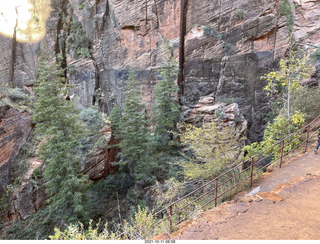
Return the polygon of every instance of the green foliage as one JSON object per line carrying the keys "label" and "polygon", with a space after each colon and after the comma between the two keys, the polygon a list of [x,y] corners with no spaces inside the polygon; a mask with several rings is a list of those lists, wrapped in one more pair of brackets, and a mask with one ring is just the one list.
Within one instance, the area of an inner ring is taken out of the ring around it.
{"label": "green foliage", "polygon": [[[117,224],[130,215],[128,210],[132,205],[136,206],[138,202],[138,194],[134,190],[134,180],[127,174],[123,172],[118,171],[99,181],[92,184],[89,191],[89,199],[91,208],[90,217],[95,220],[101,219],[102,222],[105,222],[108,218],[110,228],[113,228]],[[130,193],[132,188],[133,194]],[[117,201],[119,200],[119,206]],[[119,211],[121,215],[120,218]]]}
{"label": "green foliage", "polygon": [[215,99],[217,102],[229,104],[234,103],[235,99],[232,97],[225,96],[227,95],[225,94],[222,96],[215,97]]}
{"label": "green foliage", "polygon": [[209,36],[215,39],[215,40],[219,40],[221,39],[221,35],[218,30],[217,31],[214,27],[210,26],[202,26],[201,29],[203,30],[203,34],[206,36]]}
{"label": "green foliage", "polygon": [[3,192],[0,198],[0,213],[4,210],[6,210],[7,209],[9,205],[9,201],[10,193],[12,192],[13,188],[13,186],[11,185],[9,185],[4,193]]}
{"label": "green foliage", "polygon": [[98,223],[94,228],[92,224],[92,220],[90,221],[89,226],[87,230],[85,230],[83,224],[79,222],[78,224],[70,224],[63,232],[58,228],[54,228],[55,234],[48,237],[52,240],[130,240],[147,239],[152,237],[152,232],[155,222],[152,215],[147,208],[142,209],[138,205],[138,210],[135,214],[134,218],[130,222],[124,221],[124,225],[119,225],[115,232],[108,230],[108,223],[106,223],[102,231],[99,231],[100,227]]}
{"label": "green foliage", "polygon": [[31,215],[28,219],[17,222],[5,231],[5,239],[12,240],[33,240],[46,239],[51,234],[53,234],[53,228],[58,225],[59,227],[60,216],[49,211],[49,207],[44,207],[38,210],[35,214]]}
{"label": "green foliage", "polygon": [[244,18],[245,11],[241,9],[238,9],[235,14],[234,17],[236,20],[243,20]]}
{"label": "green foliage", "polygon": [[225,43],[224,47],[224,51],[225,55],[232,55],[237,51],[236,47],[229,43]]}
{"label": "green foliage", "polygon": [[93,134],[98,134],[101,129],[107,124],[106,121],[105,115],[103,113],[99,112],[98,107],[90,107],[88,108],[81,108],[80,113],[80,118],[85,124],[87,129],[89,129],[90,133]]}
{"label": "green foliage", "polygon": [[320,48],[317,49],[317,50],[313,52],[310,56],[310,59],[315,62],[320,62]]}
{"label": "green foliage", "polygon": [[179,164],[183,169],[183,173],[186,178],[192,180],[210,180],[216,176],[225,168],[234,163],[241,161],[241,157],[239,154],[240,149],[236,149],[238,144],[238,139],[233,131],[227,127],[222,128],[214,122],[205,122],[200,128],[193,125],[187,124],[180,128],[179,133],[181,144],[190,148],[193,154],[192,156],[185,155],[185,159],[179,162]]}
{"label": "green foliage", "polygon": [[129,80],[127,86],[126,100],[124,106],[124,113],[121,120],[120,127],[120,136],[122,140],[120,141],[119,146],[121,150],[121,161],[118,163],[123,166],[127,166],[131,175],[133,175],[136,180],[140,182],[148,182],[152,181],[151,171],[154,166],[152,162],[148,162],[148,139],[150,138],[150,134],[148,126],[149,124],[149,120],[145,111],[145,107],[142,101],[140,86],[137,82],[135,73],[131,70],[129,73]]}
{"label": "green foliage", "polygon": [[108,231],[108,227],[107,223],[104,227],[104,228],[103,232],[99,233],[99,229],[100,227],[97,223],[96,227],[92,227],[92,219],[89,224],[88,230],[85,230],[83,224],[79,222],[78,224],[71,224],[63,231],[62,231],[58,228],[54,228],[54,235],[49,236],[50,240],[119,240],[116,233],[110,232]]}
{"label": "green foliage", "polygon": [[84,8],[89,6],[89,4],[87,0],[86,0],[82,1],[82,2],[78,7],[79,10],[83,10]]}
{"label": "green foliage", "polygon": [[[161,183],[157,182],[150,190],[154,198],[155,206],[154,205],[155,212],[166,207],[194,190],[204,182],[198,184],[193,181],[187,181],[179,182],[174,178],[170,178],[170,179],[161,184]],[[175,223],[187,217],[190,212],[195,211],[189,218],[196,217],[199,212],[199,202],[191,203],[192,199],[193,200],[200,195],[195,194],[194,196],[183,200],[174,205],[173,211],[175,212],[178,208],[179,209],[188,204],[190,204],[188,208],[185,208],[179,211],[173,216],[172,221]],[[170,228],[167,221],[159,228],[163,229],[161,233],[166,232],[170,232]],[[162,218],[167,216],[165,214]]]}
{"label": "green foliage", "polygon": [[289,1],[290,0],[281,0],[279,8],[279,12],[280,16],[285,16],[286,18],[287,27],[288,27],[290,32],[294,31],[293,30],[294,18],[293,11],[293,7]]}
{"label": "green foliage", "polygon": [[296,89],[300,87],[300,83],[301,79],[308,77],[312,69],[307,65],[307,57],[299,58],[293,53],[291,53],[288,59],[281,59],[279,65],[281,70],[277,71],[273,71],[261,77],[261,79],[266,79],[268,82],[267,86],[264,89],[269,92],[266,94],[270,95],[271,92],[276,94],[280,92],[279,87],[287,87],[287,95],[286,99],[287,107],[287,117],[289,121],[290,115],[290,103],[291,95]]}
{"label": "green foliage", "polygon": [[36,82],[37,85],[36,89],[38,97],[33,119],[36,123],[36,131],[46,137],[46,142],[40,147],[40,158],[45,164],[44,178],[47,182],[46,187],[46,191],[50,197],[49,202],[52,211],[56,211],[66,220],[70,222],[80,219],[85,221],[86,217],[85,205],[86,206],[86,192],[89,182],[86,176],[80,173],[81,140],[85,133],[84,126],[80,120],[78,113],[72,102],[64,99],[63,95],[67,92],[63,75],[63,71],[56,62],[54,62],[45,48],[41,52],[39,64],[37,68],[38,78]]}
{"label": "green foliage", "polygon": [[66,46],[72,57],[77,58],[81,57],[82,58],[89,58],[91,57],[91,53],[89,49],[89,39],[86,35],[82,28],[81,24],[77,21],[75,20],[71,22],[70,31],[70,33],[66,41]]}
{"label": "green foliage", "polygon": [[155,87],[154,90],[154,94],[153,117],[155,125],[154,128],[154,135],[161,140],[161,144],[165,146],[169,144],[169,141],[173,139],[172,131],[175,131],[175,126],[179,119],[181,112],[181,107],[177,99],[177,93],[179,89],[177,85],[175,84],[175,80],[178,74],[178,67],[177,63],[172,55],[171,55],[173,51],[168,42],[165,42],[165,50],[164,57],[165,61],[162,68],[160,70],[160,75],[161,79]]}
{"label": "green foliage", "polygon": [[32,174],[32,178],[33,180],[37,180],[43,177],[43,173],[41,167],[39,167],[35,169],[34,170]]}
{"label": "green foliage", "polygon": [[284,106],[285,105],[285,101],[281,98],[278,98],[274,101],[270,101],[270,109],[271,109],[267,114],[264,120],[267,122],[271,122],[277,117]]}
{"label": "green foliage", "polygon": [[82,139],[82,143],[86,152],[89,152],[98,148],[103,148],[106,146],[103,135],[99,134],[101,129],[108,124],[105,114],[99,111],[98,107],[91,107],[87,108],[83,107],[80,110],[80,117],[81,121],[83,121],[85,125],[88,130],[88,135],[86,138]]}
{"label": "green foliage", "polygon": [[116,104],[115,104],[112,110],[110,117],[111,124],[112,126],[112,134],[114,135],[115,139],[120,139],[120,135],[121,131],[120,132],[121,118],[121,112],[120,107]]}
{"label": "green foliage", "polygon": [[291,101],[290,113],[292,114],[296,111],[300,111],[302,113],[306,115],[306,121],[311,121],[316,118],[319,114],[320,108],[320,86],[315,86],[317,87],[301,87],[296,90],[293,95]]}
{"label": "green foliage", "polygon": [[[290,134],[299,130],[303,125],[305,121],[305,113],[297,112],[291,116],[290,120],[289,120],[281,114],[276,117],[272,123],[269,123],[264,133],[264,140],[260,143],[255,142],[250,145],[244,147],[243,150],[248,152],[248,158],[252,157],[262,151],[264,151],[263,155],[267,156],[272,153],[274,158],[278,158],[280,154],[281,143],[271,148],[270,147]],[[284,152],[288,152],[293,148],[301,142],[297,140],[290,144],[288,143],[300,137],[299,133],[289,138],[286,139],[285,142],[287,146],[284,148]]]}
{"label": "green foliage", "polygon": [[19,110],[23,110],[24,109],[30,112],[31,112],[31,108],[33,107],[34,96],[30,96],[24,92],[21,88],[12,88],[10,87],[6,84],[1,84],[0,82],[0,104],[3,103],[8,104],[13,107]]}

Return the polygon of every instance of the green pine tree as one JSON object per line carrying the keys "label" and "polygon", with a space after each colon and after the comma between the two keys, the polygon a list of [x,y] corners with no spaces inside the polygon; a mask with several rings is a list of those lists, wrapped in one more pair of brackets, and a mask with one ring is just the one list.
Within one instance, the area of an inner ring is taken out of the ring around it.
{"label": "green pine tree", "polygon": [[121,112],[120,108],[116,103],[113,108],[110,116],[110,120],[112,129],[112,133],[115,139],[120,139],[120,130],[121,116]]}
{"label": "green pine tree", "polygon": [[162,68],[160,69],[160,73],[161,81],[156,84],[154,91],[154,95],[155,99],[153,107],[153,117],[155,125],[154,129],[154,133],[163,146],[168,145],[168,142],[173,139],[172,133],[175,129],[181,113],[181,107],[178,101],[177,97],[177,93],[179,89],[175,83],[178,73],[178,67],[177,63],[172,55],[172,49],[166,41],[165,43],[165,50],[164,57],[165,61]]}
{"label": "green pine tree", "polygon": [[149,127],[149,120],[145,111],[145,107],[142,101],[140,86],[136,80],[136,76],[132,69],[129,73],[129,80],[127,86],[126,100],[124,106],[124,111],[120,125],[120,133],[121,141],[119,144],[121,151],[121,160],[120,164],[128,166],[130,173],[135,179],[137,181],[145,182],[150,180],[149,174],[153,167],[152,163],[147,162],[148,154],[148,144],[150,136]]}
{"label": "green pine tree", "polygon": [[46,187],[46,191],[50,197],[49,201],[51,210],[64,216],[64,220],[71,222],[79,220],[86,221],[86,206],[87,202],[85,193],[89,184],[88,178],[80,172],[81,139],[84,137],[85,131],[84,126],[80,121],[78,112],[71,101],[65,100],[63,96],[67,92],[63,75],[63,71],[57,63],[48,52],[48,48],[44,47],[41,52],[41,56],[37,70],[38,77],[36,81],[37,100],[33,120],[37,123],[36,128],[37,132],[41,133],[47,139],[40,149],[40,157],[46,165],[44,173],[44,177],[47,182]]}

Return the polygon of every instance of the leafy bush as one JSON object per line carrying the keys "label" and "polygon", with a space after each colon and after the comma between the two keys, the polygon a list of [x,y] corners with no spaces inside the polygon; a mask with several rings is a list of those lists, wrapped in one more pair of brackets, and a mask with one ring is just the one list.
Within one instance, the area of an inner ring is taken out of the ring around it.
{"label": "leafy bush", "polygon": [[238,20],[243,20],[244,18],[245,11],[241,9],[238,9],[234,16],[235,19]]}
{"label": "leafy bush", "polygon": [[22,89],[18,88],[7,88],[5,94],[8,97],[13,101],[29,100],[29,96],[22,91]]}
{"label": "leafy bush", "polygon": [[[280,145],[279,142],[276,146],[270,147],[279,141],[286,137],[290,134],[298,131],[305,122],[305,113],[297,112],[291,116],[289,121],[285,116],[280,114],[275,118],[273,122],[268,124],[267,128],[265,129],[263,141],[259,143],[255,142],[250,145],[244,147],[242,150],[248,152],[248,158],[249,158],[263,151],[263,155],[268,156],[266,155],[273,154],[273,158],[278,158],[280,154],[281,143]],[[301,142],[298,140],[296,140],[292,143],[288,143],[300,137],[299,132],[290,138],[287,138],[285,142],[287,146],[286,145],[283,152],[285,153],[289,151]]]}
{"label": "leafy bush", "polygon": [[70,224],[63,232],[58,228],[54,229],[55,234],[48,237],[52,240],[126,240],[124,239],[131,240],[146,239],[151,238],[153,234],[154,220],[152,215],[147,208],[142,209],[138,205],[138,210],[135,214],[134,218],[131,219],[130,223],[125,220],[123,225],[119,225],[115,232],[108,230],[108,223],[106,223],[102,231],[99,231],[100,227],[99,222],[94,228],[92,225],[92,219],[89,223],[89,226],[87,230],[84,229],[84,225],[82,223],[74,224]]}
{"label": "leafy bush", "polygon": [[84,58],[89,58],[91,57],[91,53],[89,49],[89,39],[86,35],[81,25],[78,21],[75,20],[71,22],[70,33],[66,41],[66,46],[72,57],[77,58],[81,57]]}
{"label": "leafy bush", "polygon": [[12,88],[10,87],[6,84],[1,84],[0,82],[0,100],[2,99],[5,103],[9,104],[14,107],[20,110],[20,109],[24,108],[29,110],[32,106],[32,102],[34,98],[34,97],[27,94],[20,88]]}
{"label": "leafy bush", "polygon": [[315,62],[320,62],[320,48],[317,49],[317,50],[310,55],[310,59],[314,61]]}
{"label": "leafy bush", "polygon": [[101,129],[105,126],[107,125],[106,117],[105,117],[104,113],[100,112],[98,109],[98,107],[91,107],[87,108],[81,108],[80,113],[80,119],[85,123],[87,128],[90,130],[91,134],[98,134]]}
{"label": "leafy bush", "polygon": [[37,180],[43,177],[43,173],[41,169],[41,167],[39,167],[35,169],[34,170],[32,174],[32,178],[33,180]]}
{"label": "leafy bush", "polygon": [[201,29],[203,30],[203,34],[206,36],[209,36],[215,39],[219,40],[221,39],[221,35],[218,30],[217,31],[214,27],[210,26],[202,26]]}
{"label": "leafy bush", "polygon": [[295,111],[299,111],[305,114],[306,116],[306,121],[310,121],[314,119],[319,115],[320,107],[320,86],[315,86],[317,87],[301,87],[295,91],[292,97],[291,102],[291,115]]}
{"label": "leafy bush", "polygon": [[192,156],[185,155],[186,158],[177,163],[182,167],[184,176],[190,180],[210,180],[216,176],[225,168],[238,161],[239,163],[241,160],[241,156],[239,153],[240,149],[237,147],[240,139],[236,138],[234,131],[227,127],[221,128],[223,127],[217,125],[216,122],[204,122],[200,128],[190,124],[185,124],[179,128],[179,135],[182,145],[186,146],[192,151]]}
{"label": "leafy bush", "polygon": [[235,99],[231,97],[226,96],[226,94],[222,95],[224,96],[219,96],[215,97],[215,99],[217,102],[229,104],[234,103]]}
{"label": "leafy bush", "polygon": [[236,47],[229,43],[225,43],[224,47],[224,51],[225,55],[230,55],[234,54],[237,50]]}
{"label": "leafy bush", "polygon": [[303,78],[307,78],[311,71],[311,67],[307,63],[307,57],[303,56],[302,58],[298,57],[295,52],[291,51],[288,59],[281,59],[279,63],[280,67],[280,70],[276,71],[269,72],[269,73],[261,77],[261,79],[266,79],[268,82],[267,86],[263,89],[267,91],[267,95],[275,94],[280,95],[281,99],[285,102],[287,106],[286,110],[287,114],[287,120],[290,120],[291,103],[291,99],[292,95],[300,86],[300,82]]}

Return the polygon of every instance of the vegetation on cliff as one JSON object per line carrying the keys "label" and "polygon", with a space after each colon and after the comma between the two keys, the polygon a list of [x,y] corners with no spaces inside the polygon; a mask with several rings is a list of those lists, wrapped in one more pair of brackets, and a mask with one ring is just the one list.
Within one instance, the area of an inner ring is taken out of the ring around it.
{"label": "vegetation on cliff", "polygon": [[[97,57],[99,48],[112,48],[112,44],[96,39],[91,43],[82,26],[87,27],[71,17],[64,16],[68,10],[61,10],[60,15],[62,27],[57,35],[57,58],[64,61],[63,65],[56,63],[55,58],[43,52],[37,69],[38,77],[35,83],[38,97],[34,117],[36,132],[46,138],[39,152],[44,164],[32,173],[32,182],[36,187],[45,185],[49,198],[48,205],[27,219],[6,230],[8,238],[44,239],[51,235],[50,239],[135,239],[148,238],[157,231],[153,224],[158,220],[151,217],[151,212],[165,207],[221,173],[227,168],[243,159],[240,151],[239,140],[231,129],[222,129],[218,122],[204,123],[199,119],[197,125],[185,125],[177,128],[177,123],[181,121],[182,109],[178,102],[177,95],[179,89],[175,84],[178,71],[171,47],[165,50],[162,66],[158,71],[158,80],[152,95],[153,103],[152,110],[147,113],[142,97],[141,86],[143,82],[134,70],[130,72],[121,71],[123,80],[126,85],[125,100],[110,98],[105,104],[100,103],[107,89],[99,93],[100,99],[93,98],[93,103],[97,103],[108,110],[114,105],[110,118],[112,134],[117,142],[110,147],[119,147],[117,162],[113,162],[114,171],[104,179],[91,184],[81,171],[87,153],[106,146],[101,135],[101,129],[106,123],[104,114],[97,112],[101,108],[95,107],[80,110],[69,100],[66,73],[67,59],[95,59],[99,72],[99,83],[112,76],[106,70],[111,63],[103,64],[103,59],[112,59],[116,56],[131,57],[132,53],[129,49],[107,57]],[[225,96],[223,102],[230,103],[236,101],[242,102],[242,107],[249,107],[259,113],[251,122],[257,119],[261,122],[266,111],[261,107],[256,110],[255,105],[264,94],[254,90],[254,101],[244,102],[242,97],[236,98],[237,90],[249,88],[243,80],[250,79],[258,87],[256,78],[239,75],[236,72],[246,73],[243,68],[240,42],[233,40],[234,35],[243,36],[241,22],[249,24],[250,30],[256,34],[254,23],[259,22],[259,28],[267,31],[255,41],[255,36],[250,36],[249,42],[269,40],[274,27],[266,28],[261,21],[247,21],[251,13],[241,9],[232,13],[239,29],[235,34],[222,29],[236,30],[219,24],[216,30],[211,23],[201,28],[208,42],[219,41],[219,46],[214,48],[201,37],[188,40],[190,47],[197,44],[201,39],[203,50],[201,55],[195,50],[186,50],[186,55],[203,56],[204,62],[198,66],[191,63],[185,64],[196,68],[185,67],[185,74],[189,73],[188,93],[196,88],[195,97],[214,91],[217,95],[214,99]],[[300,56],[292,56],[279,62],[279,71],[272,71],[262,79],[269,82],[267,88],[275,105],[270,114],[263,141],[253,143],[245,148],[249,156],[266,148],[286,135],[300,128],[302,124],[318,115],[319,107],[319,88],[300,87],[301,78],[307,77],[307,58]],[[0,88],[7,102],[18,101],[20,110],[26,104],[32,104],[19,87],[14,89]],[[279,16],[286,16],[288,27],[292,32],[293,10],[289,0],[281,0],[279,10]],[[94,17],[94,25],[100,25],[102,31],[108,20],[100,4],[96,10],[102,12]],[[123,28],[123,35],[136,31],[139,27],[130,25]],[[80,1],[78,10],[85,12],[89,1]],[[197,212],[200,204],[191,203],[186,200],[179,207],[189,203],[191,208]],[[188,216],[185,211],[174,216],[173,220],[180,220]],[[39,143],[39,136],[32,148],[22,148],[21,154],[27,150],[34,151]],[[8,207],[9,191],[0,202],[3,206]],[[120,39],[124,36],[112,36],[114,32],[105,32],[110,39]],[[19,185],[19,169],[14,175],[14,185]],[[258,16],[262,20],[273,15],[268,12]],[[212,117],[222,118],[223,111],[218,110]],[[141,35],[140,47],[144,50],[146,43]],[[247,64],[257,57],[256,53],[251,53]],[[319,59],[319,53],[315,52],[312,59]],[[233,68],[233,63],[240,63],[239,68]],[[114,13],[110,12],[110,20],[114,21]],[[224,91],[234,85],[229,94]],[[235,118],[234,123],[241,123],[240,118]],[[167,226],[162,227],[161,231],[169,231]],[[259,68],[251,73],[261,74]],[[213,49],[206,54],[206,48]],[[203,77],[197,73],[206,73]],[[124,104],[115,104],[121,100]],[[273,152],[276,159],[278,152]],[[220,19],[226,19],[221,14]],[[214,87],[218,83],[218,88]]]}
{"label": "vegetation on cliff", "polygon": [[87,204],[86,193],[89,182],[86,176],[80,173],[81,141],[84,136],[85,128],[80,119],[79,114],[72,102],[63,98],[67,92],[63,75],[63,71],[57,63],[52,58],[46,49],[42,49],[39,64],[37,68],[38,78],[36,82],[37,100],[36,106],[34,112],[33,119],[36,123],[36,131],[45,137],[45,141],[40,148],[40,159],[45,163],[44,177],[46,181],[46,192],[50,196],[49,201],[51,210],[63,217],[67,223],[79,220],[85,221],[87,217],[86,204]]}

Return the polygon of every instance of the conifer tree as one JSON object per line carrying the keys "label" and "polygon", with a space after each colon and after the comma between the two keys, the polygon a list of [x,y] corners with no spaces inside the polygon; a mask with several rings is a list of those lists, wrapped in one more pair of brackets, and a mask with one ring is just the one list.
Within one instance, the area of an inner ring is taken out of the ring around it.
{"label": "conifer tree", "polygon": [[172,48],[170,47],[168,42],[165,42],[165,48],[164,59],[165,61],[162,68],[160,69],[160,73],[161,81],[159,81],[155,87],[154,91],[154,95],[155,99],[153,109],[153,117],[155,125],[154,129],[154,133],[156,137],[160,140],[162,144],[167,144],[172,137],[172,132],[168,132],[174,130],[179,119],[181,111],[181,107],[178,101],[177,97],[177,93],[179,89],[177,85],[175,84],[175,80],[178,74],[178,67],[177,63],[172,55]]}
{"label": "conifer tree", "polygon": [[147,163],[148,151],[148,142],[150,135],[148,126],[149,120],[145,111],[145,107],[142,101],[140,86],[136,80],[136,76],[132,69],[129,73],[129,80],[127,86],[126,101],[125,101],[123,114],[120,125],[120,131],[121,141],[119,144],[121,151],[121,160],[120,164],[128,166],[131,175],[133,175],[135,179],[143,181],[147,179],[147,174],[153,166]]}
{"label": "conifer tree", "polygon": [[79,220],[86,220],[86,192],[89,181],[80,171],[81,140],[85,132],[84,125],[80,122],[79,115],[72,102],[65,100],[63,96],[67,92],[63,75],[63,71],[57,63],[48,52],[48,48],[44,47],[41,52],[39,64],[36,71],[38,76],[36,81],[37,101],[33,118],[36,123],[36,130],[47,139],[40,149],[40,157],[46,165],[44,173],[44,177],[47,182],[46,187],[46,191],[50,197],[49,201],[51,210],[64,216],[64,220],[71,222]]}
{"label": "conifer tree", "polygon": [[121,116],[121,112],[120,108],[116,103],[113,108],[110,116],[110,120],[112,128],[112,133],[115,139],[120,139],[120,130]]}

